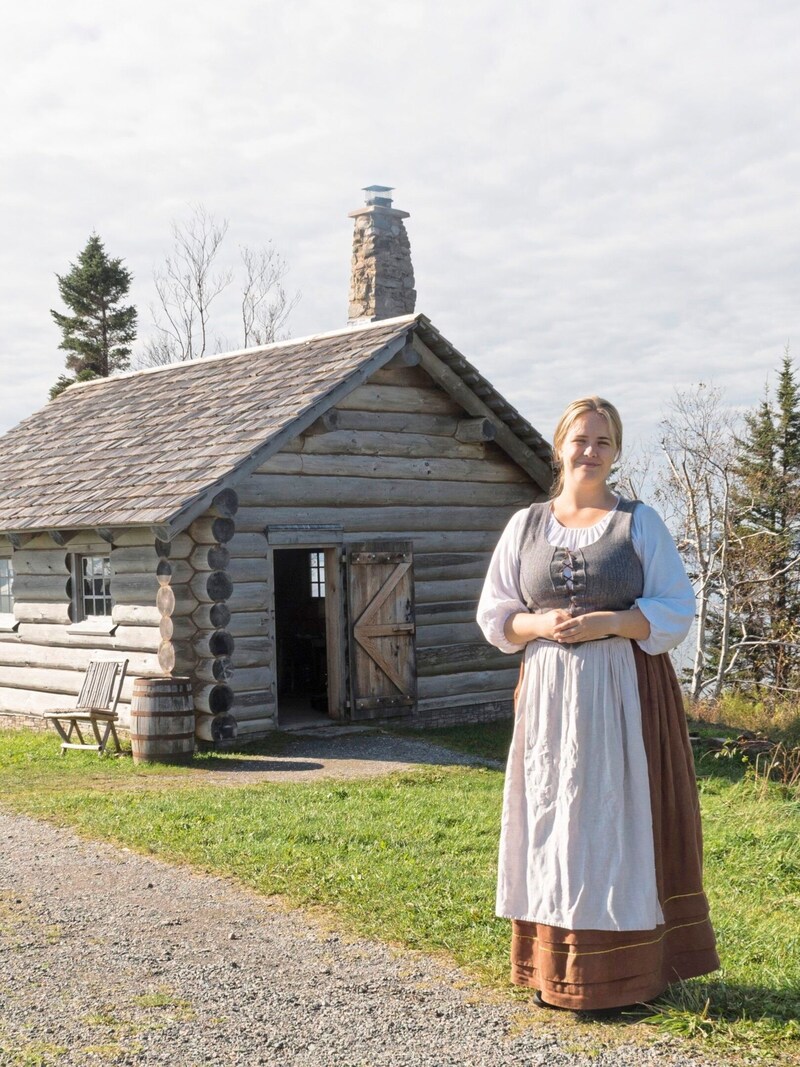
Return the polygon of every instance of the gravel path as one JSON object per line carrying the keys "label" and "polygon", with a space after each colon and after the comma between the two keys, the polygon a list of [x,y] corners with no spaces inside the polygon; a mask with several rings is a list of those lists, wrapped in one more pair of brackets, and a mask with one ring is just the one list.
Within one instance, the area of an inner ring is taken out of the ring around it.
{"label": "gravel path", "polygon": [[187,777],[196,785],[199,776],[210,785],[252,785],[267,781],[284,782],[312,781],[323,777],[350,778],[381,776],[425,765],[448,766],[490,766],[503,770],[504,763],[457,752],[423,739],[402,737],[367,729],[334,727],[330,729],[286,735],[280,754],[237,756],[224,761],[224,770],[219,763],[214,769],[205,768]]}
{"label": "gravel path", "polygon": [[140,1064],[317,1067],[547,1067],[708,1064],[712,1061],[667,1039],[655,1042],[651,1031],[621,1023],[585,1024],[568,1015],[543,1012],[482,988],[453,967],[427,957],[344,936],[222,878],[197,873],[107,845],[83,841],[70,832],[23,817],[0,813],[0,1065]]}

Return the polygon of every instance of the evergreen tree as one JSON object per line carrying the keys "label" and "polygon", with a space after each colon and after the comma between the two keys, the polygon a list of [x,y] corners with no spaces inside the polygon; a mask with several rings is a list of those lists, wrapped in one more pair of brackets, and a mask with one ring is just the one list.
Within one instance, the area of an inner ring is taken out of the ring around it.
{"label": "evergreen tree", "polygon": [[800,674],[800,650],[797,646],[797,633],[800,620],[800,425],[800,390],[788,351],[784,356],[773,405],[767,396],[756,409],[745,417],[746,435],[740,442],[739,481],[735,502],[737,515],[737,549],[733,563],[738,575],[740,626],[745,637],[739,659],[746,676],[756,683],[784,689],[794,684]]}
{"label": "evergreen tree", "polygon": [[54,399],[70,386],[74,384],[95,379],[101,377],[92,370],[85,369],[77,372],[74,378],[64,374],[59,376],[55,383],[49,391],[49,399]]}
{"label": "evergreen tree", "polygon": [[132,278],[120,259],[109,258],[98,235],[93,233],[66,275],[57,275],[58,287],[62,299],[73,314],[69,315],[51,309],[51,315],[62,332],[63,338],[59,347],[67,352],[66,366],[75,373],[74,379],[62,375],[51,391],[51,396],[56,395],[74,381],[100,376],[105,377],[128,366],[132,343],[135,338],[137,313],[134,306],[124,306],[122,302],[128,293]]}

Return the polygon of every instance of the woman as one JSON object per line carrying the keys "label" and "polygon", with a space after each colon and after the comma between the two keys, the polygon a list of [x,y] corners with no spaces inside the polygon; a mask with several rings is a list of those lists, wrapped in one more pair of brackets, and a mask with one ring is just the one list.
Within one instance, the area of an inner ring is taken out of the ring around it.
{"label": "woman", "polygon": [[612,1009],[657,998],[670,982],[707,973],[719,966],[702,883],[702,849],[698,799],[680,690],[667,652],[685,638],[694,616],[694,596],[673,541],[659,516],[645,504],[616,497],[606,482],[623,443],[621,420],[613,404],[594,396],[570,403],[555,430],[554,449],[560,472],[552,499],[517,513],[508,524],[493,555],[478,609],[478,620],[488,641],[507,652],[525,651],[515,700],[516,722],[507,766],[499,861],[497,914],[512,919],[512,980],[536,988],[539,1005],[580,1010]]}

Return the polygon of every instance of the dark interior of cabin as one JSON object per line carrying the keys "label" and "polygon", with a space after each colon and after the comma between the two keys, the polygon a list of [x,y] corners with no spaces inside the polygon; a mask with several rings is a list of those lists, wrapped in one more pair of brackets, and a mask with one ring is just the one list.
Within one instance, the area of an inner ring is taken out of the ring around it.
{"label": "dark interior of cabin", "polygon": [[326,719],[328,710],[325,604],[325,550],[277,549],[274,555],[275,581],[277,693],[279,725],[283,726]]}

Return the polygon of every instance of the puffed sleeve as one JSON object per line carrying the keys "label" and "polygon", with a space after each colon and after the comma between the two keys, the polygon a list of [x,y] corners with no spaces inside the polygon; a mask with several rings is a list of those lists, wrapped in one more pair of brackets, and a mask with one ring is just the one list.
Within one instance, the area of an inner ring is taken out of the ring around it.
{"label": "puffed sleeve", "polygon": [[650,624],[651,632],[647,639],[637,642],[644,652],[655,656],[679,645],[688,634],[695,616],[695,595],[672,537],[660,516],[650,507],[640,503],[633,512],[632,539],[633,546],[642,563],[644,574],[643,596],[635,601]]}
{"label": "puffed sleeve", "polygon": [[504,635],[504,625],[511,614],[529,611],[523,600],[519,582],[519,545],[522,528],[528,509],[523,509],[515,514],[508,523],[493,553],[479,602],[477,614],[477,621],[487,640],[503,652],[514,653],[521,651],[523,646],[510,643]]}

